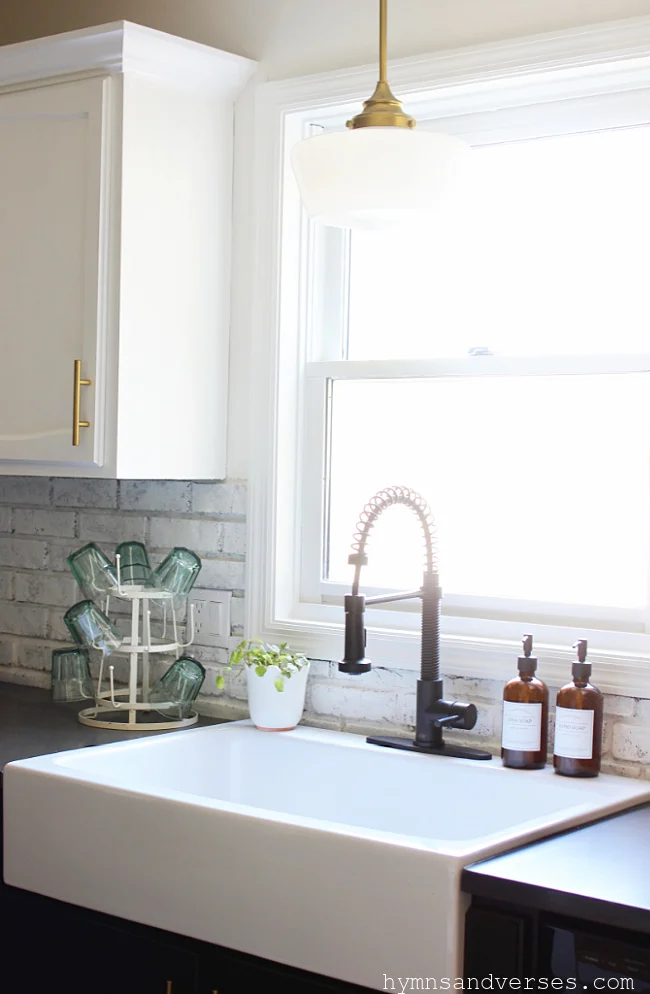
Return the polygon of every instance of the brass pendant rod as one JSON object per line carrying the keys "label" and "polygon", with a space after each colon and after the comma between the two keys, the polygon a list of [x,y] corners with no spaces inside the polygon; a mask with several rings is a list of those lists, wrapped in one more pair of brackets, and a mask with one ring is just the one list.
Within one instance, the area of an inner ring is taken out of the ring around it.
{"label": "brass pendant rod", "polygon": [[371,97],[364,102],[363,111],[347,122],[348,128],[354,129],[368,127],[399,127],[411,129],[417,124],[414,119],[402,110],[401,102],[395,97],[390,88],[387,77],[387,12],[388,0],[379,0],[380,23],[379,28],[379,78],[375,91]]}
{"label": "brass pendant rod", "polygon": [[380,0],[380,25],[379,48],[379,82],[387,82],[387,0]]}

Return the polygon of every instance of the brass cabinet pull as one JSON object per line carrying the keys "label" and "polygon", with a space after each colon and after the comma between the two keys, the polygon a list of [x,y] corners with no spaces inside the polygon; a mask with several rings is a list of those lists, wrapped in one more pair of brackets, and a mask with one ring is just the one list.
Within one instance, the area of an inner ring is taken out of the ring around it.
{"label": "brass cabinet pull", "polygon": [[[80,429],[90,427],[90,422],[86,421],[80,420],[81,394],[81,387],[91,385],[92,380],[81,378],[81,360],[78,359],[74,360],[73,407],[72,445],[77,447],[80,443]],[[171,994],[171,987],[167,993]]]}

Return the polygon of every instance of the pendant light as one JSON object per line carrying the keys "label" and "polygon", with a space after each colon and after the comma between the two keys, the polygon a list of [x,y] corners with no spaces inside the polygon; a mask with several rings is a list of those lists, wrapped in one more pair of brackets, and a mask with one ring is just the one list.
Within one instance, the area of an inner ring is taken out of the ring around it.
{"label": "pendant light", "polygon": [[393,95],[387,80],[387,0],[380,0],[380,76],[374,93],[364,104],[363,111],[346,123],[348,131],[337,131],[314,136],[298,142],[291,151],[291,161],[305,209],[312,219],[323,224],[340,228],[366,229],[416,221],[437,210],[458,179],[469,150],[468,146],[455,136],[416,129],[416,121],[402,110],[401,102]]}

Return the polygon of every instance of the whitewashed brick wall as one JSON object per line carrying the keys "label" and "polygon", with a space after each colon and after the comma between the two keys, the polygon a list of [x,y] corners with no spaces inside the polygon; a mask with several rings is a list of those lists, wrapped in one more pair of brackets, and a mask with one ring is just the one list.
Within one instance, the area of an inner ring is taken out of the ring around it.
{"label": "whitewashed brick wall", "polygon": [[[409,734],[414,730],[416,672],[375,666],[367,675],[353,676],[340,673],[336,662],[313,661],[308,684],[305,723],[359,733]],[[650,777],[650,701],[610,695],[605,695],[603,771],[631,777]],[[445,730],[445,737],[466,744],[477,744],[497,754],[500,749],[502,698],[503,685],[500,681],[469,679],[451,674],[445,676],[445,695],[451,699],[465,700],[476,704],[478,711],[477,726],[469,734]],[[245,685],[241,674],[229,675],[224,671],[226,686],[220,701],[205,707],[212,712],[233,718],[247,716]],[[550,687],[550,709],[549,754],[552,755],[554,701],[559,687]],[[213,693],[214,681],[206,682],[206,691]]]}
{"label": "whitewashed brick wall", "polygon": [[[240,480],[212,483],[78,480],[0,477],[0,680],[49,687],[51,651],[69,639],[62,619],[65,609],[80,598],[65,557],[91,539],[111,552],[117,542],[129,539],[145,540],[155,563],[174,545],[187,545],[202,556],[201,587],[233,591],[231,635],[242,636],[244,623],[246,486]],[[354,677],[339,673],[336,662],[312,661],[305,718],[307,723],[361,733],[410,734],[414,726],[416,672],[377,666],[367,675]],[[650,778],[650,701],[609,695],[605,699],[604,770],[628,776]],[[499,751],[502,685],[500,681],[468,679],[450,673],[445,679],[446,696],[476,703],[480,715],[476,728],[470,733],[445,732],[451,738]],[[191,650],[208,670],[200,702],[201,710],[226,718],[247,717],[245,673],[225,670],[227,650],[195,647]],[[217,692],[215,678],[222,671],[225,677],[225,691]],[[558,688],[550,688],[552,705]]]}
{"label": "whitewashed brick wall", "polygon": [[[96,541],[111,557],[118,542],[133,539],[146,542],[154,566],[175,545],[185,545],[202,556],[201,588],[233,591],[232,636],[242,635],[245,576],[246,486],[240,480],[212,483],[117,481],[0,477],[0,680],[49,688],[52,650],[70,641],[63,620],[64,611],[82,597],[66,562],[67,555],[89,541]],[[225,661],[224,651],[196,649],[195,654],[209,664]]]}

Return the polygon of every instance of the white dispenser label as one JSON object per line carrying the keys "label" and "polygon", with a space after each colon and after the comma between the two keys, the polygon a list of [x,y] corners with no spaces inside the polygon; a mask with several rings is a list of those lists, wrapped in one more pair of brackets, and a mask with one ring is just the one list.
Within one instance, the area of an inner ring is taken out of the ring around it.
{"label": "white dispenser label", "polygon": [[594,711],[556,707],[554,754],[565,758],[586,759],[591,759],[593,754]]}
{"label": "white dispenser label", "polygon": [[503,701],[502,748],[523,751],[540,751],[541,741],[542,703],[518,703]]}

